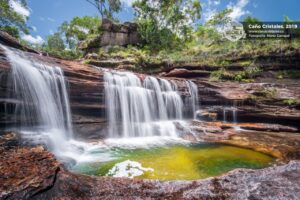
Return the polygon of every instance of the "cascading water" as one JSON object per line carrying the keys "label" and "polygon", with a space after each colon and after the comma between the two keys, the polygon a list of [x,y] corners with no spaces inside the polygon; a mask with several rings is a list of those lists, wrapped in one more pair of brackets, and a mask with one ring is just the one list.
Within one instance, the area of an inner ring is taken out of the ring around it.
{"label": "cascading water", "polygon": [[[16,126],[23,137],[39,144],[43,143],[58,157],[63,159],[67,157],[80,162],[103,161],[111,159],[112,155],[109,153],[98,153],[103,151],[103,144],[105,148],[117,146],[121,144],[135,146],[139,143],[143,147],[155,145],[164,145],[172,143],[183,143],[187,142],[177,136],[178,131],[175,124],[183,119],[183,115],[187,106],[183,104],[188,100],[188,109],[194,112],[197,108],[198,96],[198,92],[192,82],[187,82],[188,93],[187,97],[183,99],[179,94],[175,82],[149,76],[145,77],[139,77],[133,73],[125,72],[105,72],[104,78],[105,82],[105,89],[109,127],[109,138],[119,138],[115,140],[106,139],[104,144],[100,142],[99,144],[75,141],[72,136],[72,122],[67,87],[62,70],[58,67],[47,64],[35,58],[33,60],[30,54],[0,45],[4,49],[12,68],[11,72],[13,91],[13,98],[17,100],[13,109],[15,112]],[[124,143],[118,139],[124,139]],[[141,139],[146,136],[148,139]],[[130,141],[125,139],[130,137]]]}
{"label": "cascading water", "polygon": [[189,93],[190,96],[187,100],[185,104],[187,105],[188,109],[188,113],[191,113],[195,119],[197,114],[197,110],[199,109],[198,105],[199,101],[198,92],[198,88],[196,84],[194,82],[190,81],[186,81],[186,83]]}
{"label": "cascading water", "polygon": [[[234,101],[233,106],[229,107],[223,107],[223,121],[224,123],[228,122],[232,122],[232,123],[236,124],[238,123],[237,116],[237,111],[238,111],[237,107],[237,103],[235,102]],[[227,118],[227,113],[229,116],[229,121]],[[232,114],[230,117],[231,112]]]}
{"label": "cascading water", "polygon": [[[20,102],[14,109],[15,111],[15,120],[20,122],[20,131],[24,133],[31,133],[34,126],[38,133],[42,133],[38,136],[43,136],[48,138],[47,145],[55,151],[60,151],[58,150],[64,142],[72,138],[72,124],[70,108],[66,82],[61,68],[52,66],[35,61],[31,61],[30,58],[20,51],[10,49],[1,45],[1,46],[5,51],[12,68],[12,72],[13,92],[12,96]],[[35,135],[34,137],[39,137]]]}
{"label": "cascading water", "polygon": [[[145,77],[139,77],[132,73],[128,72],[124,72],[106,71],[104,75],[105,85],[105,90],[107,110],[109,125],[109,131],[110,137],[133,137],[164,136],[177,136],[175,124],[172,120],[181,120],[183,117],[183,101],[177,90],[176,84],[164,79],[160,79],[149,76]],[[192,82],[187,82],[188,88],[191,96],[189,99],[192,105],[190,109],[194,113],[197,108],[198,97],[197,90]]]}

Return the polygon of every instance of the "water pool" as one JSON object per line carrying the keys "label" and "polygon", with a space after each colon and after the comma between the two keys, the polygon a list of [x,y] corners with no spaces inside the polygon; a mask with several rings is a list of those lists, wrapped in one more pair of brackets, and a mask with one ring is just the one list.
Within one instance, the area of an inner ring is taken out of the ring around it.
{"label": "water pool", "polygon": [[195,180],[220,175],[236,168],[244,168],[255,169],[267,167],[274,162],[274,158],[262,153],[247,149],[225,145],[221,145],[202,143],[203,144],[191,145],[172,145],[160,147],[146,148],[130,148],[132,149],[116,147],[104,149],[93,152],[95,154],[110,155],[106,161],[84,162],[78,163],[72,167],[71,171],[84,174],[100,176],[128,177],[140,179],[178,180]]}

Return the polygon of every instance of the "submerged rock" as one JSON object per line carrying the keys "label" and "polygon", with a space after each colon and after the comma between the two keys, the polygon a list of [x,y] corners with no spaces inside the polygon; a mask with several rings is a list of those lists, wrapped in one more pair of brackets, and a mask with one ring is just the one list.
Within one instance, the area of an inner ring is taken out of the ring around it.
{"label": "submerged rock", "polygon": [[200,118],[201,120],[208,121],[216,121],[217,117],[217,113],[214,112],[204,111],[203,112],[201,111],[197,113],[197,118]]}
{"label": "submerged rock", "polygon": [[59,172],[54,186],[48,190],[35,196],[33,199],[124,199],[292,199],[297,199],[300,195],[300,162],[293,161],[286,165],[277,167],[271,167],[259,170],[254,170],[238,169],[219,177],[195,181],[169,181],[165,182],[161,181],[139,180],[135,180],[124,178],[98,177],[91,177],[82,175],[78,175],[63,171]]}
{"label": "submerged rock", "polygon": [[[241,124],[218,122],[205,122],[193,121],[191,125],[191,129],[195,138],[199,141],[200,140],[217,143],[226,144],[247,148],[264,153],[269,154],[281,160],[286,162],[290,160],[300,160],[300,135],[296,132],[294,132],[298,130],[291,127],[282,126],[278,125],[247,123],[239,123]],[[292,131],[290,132],[283,132],[285,131]]]}

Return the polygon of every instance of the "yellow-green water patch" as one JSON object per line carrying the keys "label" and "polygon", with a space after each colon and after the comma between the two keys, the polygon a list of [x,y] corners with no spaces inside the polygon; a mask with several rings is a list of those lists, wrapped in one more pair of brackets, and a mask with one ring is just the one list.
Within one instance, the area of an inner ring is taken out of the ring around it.
{"label": "yellow-green water patch", "polygon": [[198,144],[200,145],[191,145],[187,146],[183,145],[176,145],[172,146],[146,149],[124,149],[116,148],[110,150],[113,155],[113,159],[106,162],[84,163],[80,163],[73,167],[73,171],[86,174],[102,176],[111,175],[109,172],[112,168],[120,163],[130,161],[141,164],[143,168],[150,168],[154,171],[146,171],[141,175],[134,178],[141,179],[179,180],[193,180],[216,176],[237,168],[248,168],[255,169],[267,167],[275,160],[268,155],[247,149],[224,145]]}

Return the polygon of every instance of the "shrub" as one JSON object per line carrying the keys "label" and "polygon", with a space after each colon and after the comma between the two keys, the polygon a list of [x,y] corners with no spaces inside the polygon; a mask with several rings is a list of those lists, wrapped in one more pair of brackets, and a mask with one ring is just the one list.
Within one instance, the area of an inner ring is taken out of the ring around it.
{"label": "shrub", "polygon": [[300,99],[286,99],[282,102],[285,104],[291,106],[300,106]]}

